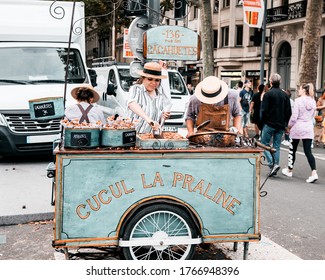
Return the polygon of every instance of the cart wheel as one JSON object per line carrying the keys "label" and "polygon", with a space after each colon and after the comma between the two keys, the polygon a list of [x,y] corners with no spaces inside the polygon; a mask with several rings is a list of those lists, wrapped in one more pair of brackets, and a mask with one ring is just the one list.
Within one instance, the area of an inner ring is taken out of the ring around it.
{"label": "cart wheel", "polygon": [[128,222],[123,235],[123,240],[134,241],[141,237],[145,245],[146,240],[151,241],[155,239],[162,243],[158,245],[147,245],[123,247],[123,253],[126,259],[143,260],[169,260],[190,259],[193,257],[195,250],[195,244],[186,244],[164,245],[162,240],[170,240],[175,237],[189,239],[196,237],[197,231],[194,223],[191,217],[183,210],[172,205],[165,205],[160,204],[156,205],[151,205],[141,210]]}

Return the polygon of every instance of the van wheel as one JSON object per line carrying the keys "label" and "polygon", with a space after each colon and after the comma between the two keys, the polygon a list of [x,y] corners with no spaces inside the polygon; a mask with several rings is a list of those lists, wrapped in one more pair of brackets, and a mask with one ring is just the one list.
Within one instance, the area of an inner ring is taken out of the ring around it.
{"label": "van wheel", "polygon": [[[147,206],[133,216],[126,226],[123,236],[123,241],[140,242],[133,246],[123,247],[123,253],[126,259],[131,260],[171,260],[190,259],[193,257],[195,250],[195,244],[180,244],[183,242],[187,242],[196,236],[197,231],[194,223],[191,217],[182,209],[172,205],[161,204]],[[173,243],[173,239],[177,239],[176,244]]]}

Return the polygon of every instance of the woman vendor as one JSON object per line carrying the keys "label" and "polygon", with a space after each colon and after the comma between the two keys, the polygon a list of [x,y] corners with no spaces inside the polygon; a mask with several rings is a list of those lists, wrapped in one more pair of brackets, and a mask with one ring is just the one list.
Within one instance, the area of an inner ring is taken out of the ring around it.
{"label": "woman vendor", "polygon": [[94,89],[91,85],[87,84],[82,84],[81,86],[74,88],[71,92],[71,96],[79,102],[66,108],[65,113],[66,118],[70,121],[74,119],[79,119],[79,124],[84,122],[89,123],[97,123],[106,124],[105,118],[103,112],[92,104],[97,102],[100,98],[98,93]]}
{"label": "woman vendor", "polygon": [[162,69],[160,64],[156,62],[149,62],[144,65],[144,70],[137,71],[140,76],[141,76],[136,84],[131,87],[129,91],[130,95],[128,102],[129,116],[132,120],[139,120],[136,129],[138,133],[149,133],[153,130],[160,130],[160,124],[164,119],[168,119],[170,115],[170,111],[172,104],[170,99],[160,86],[161,80],[167,78],[167,76],[161,74]]}

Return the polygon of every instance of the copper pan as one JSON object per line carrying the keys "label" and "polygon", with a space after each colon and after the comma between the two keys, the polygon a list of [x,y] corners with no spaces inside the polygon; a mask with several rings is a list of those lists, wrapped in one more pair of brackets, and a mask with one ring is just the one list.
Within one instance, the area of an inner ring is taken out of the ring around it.
{"label": "copper pan", "polygon": [[206,132],[200,132],[192,135],[188,138],[190,143],[216,147],[228,147],[235,146],[235,144],[236,134],[231,132],[221,131],[220,131],[214,130],[216,131]]}

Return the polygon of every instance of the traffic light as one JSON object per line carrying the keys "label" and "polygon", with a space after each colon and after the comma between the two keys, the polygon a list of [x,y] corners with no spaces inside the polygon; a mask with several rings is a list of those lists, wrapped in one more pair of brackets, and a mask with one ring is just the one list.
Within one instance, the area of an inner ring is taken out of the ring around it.
{"label": "traffic light", "polygon": [[260,46],[262,41],[262,29],[255,28],[254,31],[254,35],[250,36],[250,42],[251,40],[254,44],[254,46]]}
{"label": "traffic light", "polygon": [[186,0],[174,0],[174,18],[177,19],[181,19],[185,17],[186,11]]}

